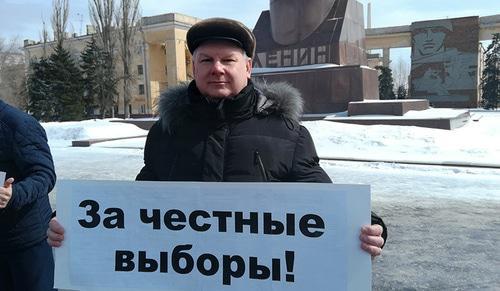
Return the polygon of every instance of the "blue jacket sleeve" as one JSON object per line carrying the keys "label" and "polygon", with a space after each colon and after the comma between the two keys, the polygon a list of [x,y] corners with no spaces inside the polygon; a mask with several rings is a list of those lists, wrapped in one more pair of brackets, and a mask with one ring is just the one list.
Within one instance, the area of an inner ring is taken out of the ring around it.
{"label": "blue jacket sleeve", "polygon": [[15,209],[19,209],[28,204],[49,193],[53,188],[56,181],[56,176],[51,153],[47,142],[47,138],[44,130],[39,123],[31,119],[27,119],[17,129],[13,134],[13,148],[14,160],[19,172],[21,179],[14,182],[12,197],[8,206]]}

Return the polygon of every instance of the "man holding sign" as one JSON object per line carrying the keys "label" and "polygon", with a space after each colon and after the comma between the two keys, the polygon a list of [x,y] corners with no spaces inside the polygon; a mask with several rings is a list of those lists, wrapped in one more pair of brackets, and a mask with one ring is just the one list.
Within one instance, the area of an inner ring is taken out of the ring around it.
{"label": "man holding sign", "polygon": [[50,246],[46,243],[46,228],[52,212],[48,196],[54,185],[56,180],[52,158],[44,129],[40,125],[35,119],[0,100],[0,172],[1,176],[0,199],[0,290],[52,290],[53,286],[54,263]]}
{"label": "man holding sign", "polygon": [[[150,129],[144,151],[144,166],[135,179],[149,181],[195,181],[218,182],[303,182],[332,183],[320,165],[312,139],[306,128],[300,125],[303,102],[299,92],[294,88],[284,83],[267,84],[254,82],[250,79],[255,48],[255,38],[250,29],[234,19],[213,18],[201,21],[190,28],[187,34],[188,47],[193,56],[193,82],[168,89],[160,98],[159,106],[160,120]],[[382,220],[372,213],[372,224],[361,228],[361,247],[373,256],[379,255],[387,234]],[[64,229],[53,219],[48,230],[49,242],[52,246],[60,246],[64,238]]]}

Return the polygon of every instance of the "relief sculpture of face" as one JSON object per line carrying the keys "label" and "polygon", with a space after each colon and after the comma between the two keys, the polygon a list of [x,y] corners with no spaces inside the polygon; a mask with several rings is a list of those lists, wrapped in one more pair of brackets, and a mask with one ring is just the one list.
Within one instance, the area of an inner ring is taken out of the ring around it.
{"label": "relief sculpture of face", "polygon": [[436,53],[443,51],[444,40],[447,32],[440,28],[427,28],[422,30],[414,36],[414,40],[415,46],[419,55],[424,56],[430,55]]}
{"label": "relief sculpture of face", "polygon": [[325,21],[328,14],[332,8],[336,0],[270,0],[270,8],[271,30],[274,41],[282,45],[291,45],[303,40],[311,34]]}
{"label": "relief sculpture of face", "polygon": [[448,20],[441,20],[439,21],[435,21],[414,25],[413,30],[414,31],[412,40],[414,49],[413,56],[417,58],[431,56],[435,54],[445,52],[445,47],[444,47],[446,35],[453,30],[451,22]]}

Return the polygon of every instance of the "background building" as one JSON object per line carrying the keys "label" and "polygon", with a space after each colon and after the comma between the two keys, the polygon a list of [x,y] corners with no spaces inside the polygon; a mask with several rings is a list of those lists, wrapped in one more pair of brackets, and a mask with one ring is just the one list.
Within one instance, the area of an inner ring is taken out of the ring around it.
{"label": "background building", "polygon": [[[142,27],[137,31],[132,66],[135,79],[129,110],[134,117],[154,115],[154,108],[160,93],[170,86],[189,80],[192,76],[191,57],[186,44],[186,34],[188,29],[200,19],[176,13],[171,13],[142,18]],[[80,36],[74,35],[66,39],[64,46],[71,52],[75,60],[79,60],[80,54],[85,48],[94,33],[92,26],[87,26],[87,35]],[[52,52],[53,42],[45,43],[24,40],[24,49],[26,60],[39,58]],[[123,114],[123,90],[121,84],[118,84],[117,89],[119,93],[116,100],[115,111],[119,115]],[[118,60],[116,68],[118,77],[122,69]]]}

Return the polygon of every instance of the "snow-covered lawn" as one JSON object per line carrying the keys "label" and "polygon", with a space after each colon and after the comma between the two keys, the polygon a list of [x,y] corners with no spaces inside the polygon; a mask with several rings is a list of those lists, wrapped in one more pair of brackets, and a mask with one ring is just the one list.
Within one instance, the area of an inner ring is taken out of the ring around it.
{"label": "snow-covered lawn", "polygon": [[[493,168],[447,167],[375,162],[371,163],[328,161],[322,161],[322,165],[335,182],[371,184],[372,193],[372,209],[384,218],[389,227],[389,238],[382,257],[377,259],[374,265],[374,290],[413,290],[473,290],[477,289],[500,290],[500,251],[500,139],[500,112],[475,111],[473,120],[463,127],[452,131],[414,127],[375,125],[367,126],[321,121],[303,122],[312,134],[320,157],[353,158],[431,162],[483,163]],[[135,136],[148,133],[132,125],[121,123],[112,123],[107,120],[90,120],[82,122],[50,123],[43,124],[47,132],[59,179],[87,179],[132,180],[141,168],[145,137],[99,143],[87,148],[70,148],[71,140],[93,138]]]}

